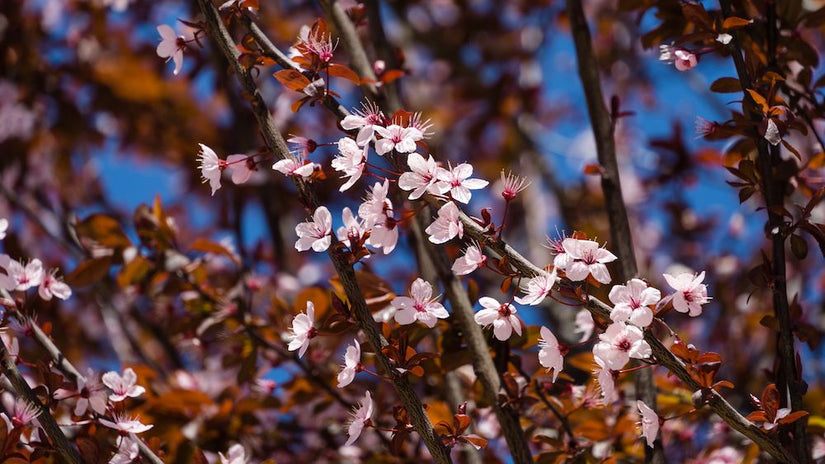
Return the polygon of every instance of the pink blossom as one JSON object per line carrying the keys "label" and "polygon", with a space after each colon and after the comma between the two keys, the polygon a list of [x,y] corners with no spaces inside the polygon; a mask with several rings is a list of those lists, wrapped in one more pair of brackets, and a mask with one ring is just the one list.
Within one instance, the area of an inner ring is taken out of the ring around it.
{"label": "pink blossom", "polygon": [[6,275],[0,275],[0,286],[9,291],[25,291],[33,287],[40,285],[43,279],[43,270],[42,263],[39,259],[35,259],[25,265],[4,255],[5,257],[2,263],[5,267]]}
{"label": "pink blossom", "polygon": [[393,124],[387,127],[374,126],[375,130],[382,138],[375,143],[375,149],[378,154],[382,156],[393,150],[399,153],[410,153],[416,150],[416,142],[423,139],[423,135],[421,131],[412,127],[405,128],[395,124]]}
{"label": "pink blossom", "polygon": [[515,299],[519,304],[528,305],[539,305],[552,291],[552,289],[557,280],[557,275],[555,269],[550,273],[542,272],[542,273],[532,278],[528,281],[524,297],[515,297]]}
{"label": "pink blossom", "polygon": [[344,207],[342,214],[343,226],[339,227],[336,232],[337,238],[348,247],[352,249],[352,241],[358,242],[363,237],[366,232],[362,221],[359,221],[353,214],[349,207]]}
{"label": "pink blossom", "polygon": [[68,299],[72,293],[71,288],[61,280],[56,277],[57,270],[53,269],[49,273],[45,273],[43,280],[39,287],[38,291],[39,295],[43,300],[47,301],[51,300],[53,296],[63,300]]}
{"label": "pink blossom", "polygon": [[7,429],[22,427],[32,423],[37,426],[40,426],[36,419],[42,411],[34,404],[29,402],[21,397],[15,398],[8,392],[2,393],[2,403],[5,410],[3,418],[7,420],[7,425],[12,425]]}
{"label": "pink blossom", "polygon": [[540,330],[540,335],[539,344],[540,350],[538,355],[539,363],[549,370],[553,369],[553,383],[563,369],[563,355],[559,344],[553,333],[546,327],[542,326]]}
{"label": "pink blossom", "polygon": [[361,176],[364,170],[366,164],[368,145],[366,145],[362,148],[358,146],[356,142],[346,136],[338,140],[338,147],[339,153],[332,161],[331,165],[335,170],[343,173],[343,177],[350,178],[338,190],[344,192],[351,187]]}
{"label": "pink blossom", "polygon": [[478,302],[485,308],[476,313],[474,317],[476,323],[486,328],[488,326],[492,324],[494,336],[499,340],[504,341],[508,340],[511,336],[514,330],[518,335],[522,335],[521,323],[520,319],[516,316],[517,311],[513,305],[509,303],[501,304],[493,298],[489,297],[481,297]]}
{"label": "pink blossom", "polygon": [[116,453],[109,459],[109,464],[132,464],[137,459],[139,452],[139,446],[137,442],[128,435],[118,437],[118,448]]}
{"label": "pink blossom", "polygon": [[707,303],[710,299],[707,295],[707,287],[702,282],[705,276],[704,271],[697,275],[689,273],[682,273],[675,277],[669,274],[663,274],[666,281],[676,292],[673,296],[672,302],[675,309],[680,312],[687,313],[692,317],[699,316],[702,311],[702,305]]}
{"label": "pink blossom", "polygon": [[94,412],[103,415],[106,410],[108,395],[103,385],[97,378],[96,374],[90,369],[89,369],[85,378],[80,376],[77,380],[77,392],[63,389],[55,391],[54,397],[59,400],[76,396],[78,397],[74,411],[74,415],[83,416],[90,406]]}
{"label": "pink blossom", "polygon": [[398,230],[393,211],[393,203],[388,199],[389,181],[385,179],[383,184],[376,183],[371,190],[367,198],[359,207],[359,216],[364,219],[364,227],[370,230],[370,236],[367,241],[367,244],[376,248],[382,249],[385,254],[389,253],[395,248],[398,238]]}
{"label": "pink blossom", "polygon": [[248,460],[245,451],[244,447],[240,444],[236,443],[230,447],[226,455],[219,453],[220,464],[247,464]]}
{"label": "pink blossom", "polygon": [[391,216],[387,216],[383,222],[375,224],[370,231],[370,236],[367,240],[366,244],[377,249],[381,249],[385,255],[393,251],[398,241],[399,231],[395,221]]}
{"label": "pink blossom", "polygon": [[615,387],[615,381],[612,370],[607,367],[602,359],[595,357],[594,360],[598,366],[598,369],[594,372],[597,376],[597,381],[602,394],[602,400],[605,405],[611,404],[617,400],[618,396]]}
{"label": "pink blossom", "polygon": [[303,356],[309,345],[310,340],[317,335],[317,330],[314,326],[314,305],[312,301],[307,301],[306,313],[299,313],[293,320],[291,330],[291,338],[288,347],[289,352],[299,350],[298,353],[299,358]]}
{"label": "pink blossom", "polygon": [[0,240],[2,240],[6,237],[9,224],[8,220],[4,218],[0,218]]}
{"label": "pink blossom", "polygon": [[305,26],[301,28],[296,47],[303,53],[313,55],[318,58],[321,62],[328,63],[332,61],[334,55],[334,51],[337,47],[337,42],[333,45],[330,35],[319,30],[314,31],[310,28]]}
{"label": "pink blossom", "polygon": [[682,71],[690,70],[698,64],[698,60],[697,56],[693,53],[684,49],[677,49],[673,52],[674,58],[674,63],[677,70]]}
{"label": "pink blossom", "polygon": [[469,274],[486,262],[487,258],[480,249],[480,245],[476,244],[472,244],[466,249],[465,254],[457,259],[452,266],[452,270],[455,275],[460,276]]}
{"label": "pink blossom", "polygon": [[363,111],[354,110],[354,114],[347,115],[341,122],[341,127],[345,130],[349,131],[358,129],[358,133],[356,137],[356,141],[359,146],[366,146],[374,137],[375,129],[384,125],[387,121],[383,114],[376,105],[366,102],[363,106]]}
{"label": "pink blossom", "polygon": [[438,180],[441,185],[440,187],[444,193],[449,192],[453,199],[462,203],[467,204],[471,198],[471,194],[470,190],[475,190],[483,188],[488,185],[488,181],[475,178],[470,178],[473,172],[473,166],[467,163],[462,163],[454,167],[450,166],[449,170],[440,167],[438,175]]}
{"label": "pink blossom", "polygon": [[619,285],[613,286],[609,294],[609,299],[614,305],[610,315],[611,320],[615,322],[627,322],[641,328],[647,327],[653,321],[653,313],[650,306],[658,303],[661,298],[661,294],[658,289],[648,287],[647,283],[639,279],[632,279],[624,286]]}
{"label": "pink blossom", "polygon": [[658,414],[641,400],[637,400],[637,407],[642,417],[641,420],[642,435],[646,440],[649,447],[654,447],[654,443],[658,435],[660,423]]}
{"label": "pink blossom", "polygon": [[183,50],[185,43],[183,36],[177,36],[171,26],[165,24],[157,26],[157,30],[163,40],[157,46],[156,52],[159,57],[173,60],[175,64],[173,74],[177,76],[182,67],[183,54]]}
{"label": "pink blossom", "polygon": [[781,141],[781,135],[778,127],[775,121],[771,118],[767,118],[767,120],[765,128],[765,132],[763,136],[768,142],[775,146],[779,145]]}
{"label": "pink blossom", "polygon": [[582,281],[586,279],[588,275],[592,275],[598,282],[605,284],[609,284],[611,279],[605,263],[612,262],[618,258],[607,250],[600,247],[597,242],[588,240],[581,240],[570,238],[564,238],[562,245],[569,260],[564,267],[565,275],[572,281]]}
{"label": "pink blossom", "polygon": [[527,188],[530,184],[526,177],[517,176],[509,172],[506,176],[504,170],[501,171],[502,196],[507,202],[512,201],[519,193]]}
{"label": "pink blossom", "polygon": [[648,358],[652,352],[650,347],[644,339],[643,331],[637,327],[619,322],[611,324],[604,333],[599,336],[601,341],[596,344],[593,349],[594,356],[604,361],[605,366],[613,370],[618,370],[623,368],[631,358],[641,359]]}
{"label": "pink blossom", "polygon": [[360,435],[364,427],[371,424],[371,418],[373,414],[374,404],[369,391],[367,391],[364,399],[352,413],[352,419],[349,424],[348,429],[348,435],[349,437],[344,446],[348,446],[354,443]]}
{"label": "pink blossom", "polygon": [[447,191],[442,188],[442,184],[437,183],[437,177],[440,167],[430,154],[427,160],[417,153],[413,152],[408,155],[407,162],[412,172],[405,172],[400,175],[398,182],[398,186],[403,190],[407,191],[412,190],[409,196],[410,201],[420,198],[426,191],[435,194],[441,194]]}
{"label": "pink blossom", "polygon": [[337,377],[338,383],[338,387],[342,388],[350,384],[354,379],[360,365],[361,355],[360,345],[357,340],[353,340],[353,345],[347,347],[344,358],[344,364]]}
{"label": "pink blossom", "polygon": [[438,297],[432,298],[432,288],[431,284],[418,277],[412,284],[410,292],[410,297],[403,296],[394,298],[390,305],[398,309],[395,315],[395,321],[403,325],[407,325],[419,321],[430,328],[434,327],[438,319],[443,319],[449,317],[449,314],[441,303],[438,302]]}
{"label": "pink blossom", "polygon": [[429,241],[438,244],[444,243],[457,236],[463,238],[463,225],[460,220],[458,207],[452,202],[446,202],[438,211],[438,215],[435,221],[424,230],[429,236]]}
{"label": "pink blossom", "polygon": [[257,168],[253,157],[241,154],[228,155],[226,162],[226,166],[231,170],[231,178],[234,184],[239,185],[248,181],[252,174]]}
{"label": "pink blossom", "polygon": [[142,395],[145,391],[144,387],[137,385],[137,377],[132,368],[127,368],[124,372],[122,378],[117,372],[109,371],[102,376],[103,383],[113,391],[109,397],[111,401],[116,402],[122,401],[128,397],[137,397]]}
{"label": "pink blossom", "polygon": [[300,158],[287,158],[278,161],[272,165],[272,169],[282,173],[283,175],[300,177],[304,179],[308,179],[316,169],[321,169],[319,164],[311,162],[304,162],[304,160]]}
{"label": "pink blossom", "polygon": [[294,247],[299,251],[305,251],[311,248],[317,252],[325,251],[329,246],[331,242],[331,233],[332,221],[330,212],[326,207],[320,206],[315,211],[313,215],[313,220],[298,224],[295,230],[299,238]]}
{"label": "pink blossom", "polygon": [[575,319],[575,328],[574,333],[582,333],[580,343],[589,339],[592,335],[595,329],[595,323],[589,310],[585,309],[582,309],[577,312]]}
{"label": "pink blossom", "polygon": [[139,419],[135,417],[130,417],[123,415],[115,415],[112,421],[105,419],[99,419],[100,424],[119,431],[119,432],[128,434],[133,433],[142,433],[150,429],[154,426],[141,423]]}
{"label": "pink blossom", "polygon": [[222,172],[226,166],[225,161],[219,159],[216,153],[209,147],[203,144],[199,144],[201,150],[198,154],[199,168],[201,171],[202,178],[204,183],[209,182],[213,195],[221,186],[220,180]]}

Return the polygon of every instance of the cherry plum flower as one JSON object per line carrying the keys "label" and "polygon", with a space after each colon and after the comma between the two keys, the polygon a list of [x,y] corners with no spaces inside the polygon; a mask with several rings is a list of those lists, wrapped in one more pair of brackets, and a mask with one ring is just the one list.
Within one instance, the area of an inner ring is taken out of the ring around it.
{"label": "cherry plum flower", "polygon": [[423,134],[419,129],[412,127],[403,127],[396,124],[393,124],[386,127],[374,126],[375,130],[382,138],[375,143],[375,149],[378,154],[382,156],[393,150],[399,153],[410,153],[416,150],[416,142],[423,139]]}
{"label": "cherry plum flower", "polygon": [[37,418],[41,411],[36,405],[20,397],[14,398],[9,392],[4,392],[2,396],[2,403],[5,410],[2,415],[9,431],[13,428],[22,427],[31,424],[38,426]]}
{"label": "cherry plum flower", "polygon": [[505,341],[509,339],[514,331],[519,335],[522,335],[521,323],[520,319],[516,316],[517,311],[513,305],[509,303],[501,304],[493,298],[489,297],[482,297],[478,301],[484,309],[475,314],[474,319],[476,323],[486,328],[488,326],[493,325],[493,331],[494,335],[498,340]]}
{"label": "cherry plum flower", "polygon": [[663,275],[667,283],[677,292],[673,295],[672,304],[676,310],[683,313],[689,313],[689,316],[694,317],[699,316],[702,311],[702,305],[707,303],[710,299],[707,295],[707,287],[702,282],[705,276],[704,271],[697,275],[689,273],[682,273],[677,276],[666,274]]}
{"label": "cherry plum flower", "polygon": [[344,358],[344,364],[337,377],[338,383],[338,388],[342,388],[350,384],[354,379],[360,365],[361,354],[360,345],[357,340],[353,340],[353,345],[347,347]]}
{"label": "cherry plum flower", "polygon": [[352,418],[348,426],[348,439],[344,446],[352,445],[359,437],[364,427],[371,424],[371,418],[373,414],[374,404],[369,391],[367,391],[364,399],[352,413]]}
{"label": "cherry plum flower", "polygon": [[199,167],[202,177],[204,183],[209,182],[213,195],[221,186],[220,180],[222,172],[226,167],[225,161],[219,159],[216,153],[209,147],[203,144],[199,144],[201,150],[198,154]]}
{"label": "cherry plum flower", "polygon": [[183,51],[185,47],[185,40],[183,36],[176,35],[173,28],[165,24],[157,26],[157,30],[162,39],[157,47],[156,52],[159,57],[174,61],[175,65],[173,74],[177,76],[182,67],[183,57]]}
{"label": "cherry plum flower", "polygon": [[698,65],[698,57],[693,53],[689,51],[682,49],[675,49],[674,54],[675,59],[674,62],[675,68],[680,71],[686,71],[691,69]]}
{"label": "cherry plum flower", "polygon": [[501,173],[502,196],[507,202],[511,201],[522,191],[529,187],[530,183],[526,177],[517,176],[512,173],[505,174],[503,169]]}
{"label": "cherry plum flower", "polygon": [[134,434],[142,433],[151,429],[154,426],[150,424],[149,425],[141,423],[139,419],[135,417],[130,417],[123,415],[115,415],[112,421],[103,418],[99,419],[100,424],[126,434],[136,433]]}
{"label": "cherry plum flower", "polygon": [[139,397],[145,392],[145,388],[141,386],[137,385],[137,375],[131,367],[124,370],[123,377],[114,371],[109,371],[102,376],[103,383],[113,391],[108,398],[113,402],[119,402],[128,397]]}
{"label": "cherry plum flower", "polygon": [[539,305],[551,292],[557,280],[557,276],[555,269],[550,273],[544,272],[532,278],[528,281],[524,297],[515,297],[515,301],[524,305]]}
{"label": "cherry plum flower", "polygon": [[479,244],[472,244],[466,249],[465,254],[457,259],[452,266],[453,273],[458,276],[468,275],[486,262],[487,258],[482,252]]}
{"label": "cherry plum flower", "polygon": [[615,388],[615,379],[612,370],[608,368],[603,360],[595,356],[594,360],[599,368],[594,373],[596,376],[599,387],[602,393],[602,400],[605,405],[611,404],[619,398]]}
{"label": "cherry plum flower", "polygon": [[654,447],[654,443],[658,435],[660,423],[658,414],[653,409],[649,407],[641,400],[637,400],[637,407],[641,415],[641,423],[642,435],[646,440],[649,447]]}
{"label": "cherry plum flower", "polygon": [[252,174],[257,168],[253,157],[241,154],[235,154],[227,156],[226,165],[231,171],[231,176],[232,182],[238,185],[242,184],[248,181]]}
{"label": "cherry plum flower", "polygon": [[117,452],[109,459],[109,464],[132,464],[137,459],[139,452],[139,446],[136,440],[133,439],[128,435],[118,437],[118,445]]}
{"label": "cherry plum flower", "polygon": [[219,453],[220,464],[247,464],[248,461],[244,447],[240,444],[236,443],[230,447],[226,455]]}
{"label": "cherry plum flower", "polygon": [[355,140],[359,146],[364,146],[368,145],[370,141],[374,139],[375,129],[381,127],[387,123],[386,119],[381,111],[373,104],[367,103],[363,105],[363,111],[354,110],[353,114],[347,115],[341,122],[341,127],[346,131],[359,130]]}
{"label": "cherry plum flower", "polygon": [[64,300],[68,299],[72,293],[71,288],[63,281],[56,277],[57,270],[53,269],[49,273],[45,273],[42,281],[38,289],[38,293],[41,298],[46,301],[50,301],[54,297]]}
{"label": "cherry plum flower", "polygon": [[376,183],[371,190],[367,198],[359,207],[359,215],[364,221],[364,227],[370,230],[370,236],[367,241],[368,245],[383,250],[384,254],[389,254],[396,246],[398,239],[398,230],[396,220],[394,219],[393,206],[392,202],[388,199],[389,187],[389,181],[385,179],[382,184]]}
{"label": "cherry plum flower", "polygon": [[472,196],[470,190],[475,190],[484,188],[489,184],[486,180],[470,177],[473,172],[473,166],[467,163],[462,163],[454,167],[450,166],[450,170],[442,168],[439,171],[438,178],[442,192],[443,193],[449,192],[453,199],[464,204],[468,204]]}
{"label": "cherry plum flower", "polygon": [[403,190],[407,191],[412,190],[409,196],[410,201],[420,198],[426,192],[437,194],[441,194],[445,192],[441,184],[437,182],[437,177],[440,169],[437,163],[430,154],[426,160],[422,156],[414,152],[408,155],[407,162],[412,172],[405,172],[400,175],[398,182],[398,186]]}
{"label": "cherry plum flower", "polygon": [[595,323],[589,310],[585,309],[582,309],[577,312],[574,323],[575,326],[574,333],[582,333],[579,343],[583,342],[589,339],[592,335],[595,329]]}
{"label": "cherry plum flower", "polygon": [[588,275],[592,275],[596,281],[605,284],[609,284],[611,280],[609,273],[605,264],[613,261],[618,258],[607,250],[600,247],[598,243],[594,241],[569,238],[564,238],[562,245],[569,260],[564,267],[565,275],[572,281],[582,281],[586,279]]}
{"label": "cherry plum flower", "polygon": [[71,397],[77,397],[74,414],[78,416],[83,416],[90,407],[95,412],[102,415],[106,411],[108,395],[104,386],[97,378],[93,371],[89,369],[85,378],[83,377],[78,377],[77,382],[77,392],[64,389],[55,390],[54,397],[59,400]]}
{"label": "cherry plum flower", "polygon": [[5,218],[0,218],[0,240],[2,240],[6,237],[9,224],[8,220]]}
{"label": "cherry plum flower", "polygon": [[351,248],[353,240],[358,241],[365,235],[366,231],[364,227],[363,221],[359,221],[352,212],[349,207],[344,207],[342,214],[343,226],[339,227],[336,232],[337,238],[348,247]]}
{"label": "cherry plum flower", "polygon": [[325,206],[320,206],[315,211],[313,215],[313,220],[298,224],[295,230],[299,238],[294,247],[299,251],[305,251],[311,249],[317,252],[322,252],[328,249],[331,242],[332,220],[329,210]]}
{"label": "cherry plum flower", "polygon": [[661,298],[661,294],[659,290],[648,286],[647,283],[639,279],[631,279],[625,286],[619,285],[613,286],[609,294],[609,299],[614,305],[609,318],[614,322],[627,322],[641,328],[647,327],[653,321],[653,313],[650,306],[658,303]]}
{"label": "cherry plum flower", "polygon": [[407,325],[419,321],[430,328],[434,327],[438,319],[443,319],[449,317],[449,314],[441,303],[438,302],[438,297],[432,298],[432,285],[419,277],[412,284],[410,292],[410,297],[403,296],[393,299],[391,305],[398,309],[394,317],[396,322],[402,325]]}
{"label": "cherry plum flower", "polygon": [[458,207],[452,202],[446,202],[438,211],[438,215],[435,221],[424,230],[429,236],[429,241],[436,244],[444,243],[457,236],[463,238],[463,225],[460,220]]}
{"label": "cherry plum flower", "polygon": [[539,344],[540,350],[538,355],[539,363],[549,370],[553,369],[553,382],[555,382],[559,374],[563,369],[563,354],[557,339],[551,331],[546,327],[542,326],[540,330],[540,335]]}
{"label": "cherry plum flower", "polygon": [[344,173],[342,177],[346,177],[349,179],[338,190],[344,192],[351,187],[362,176],[366,163],[368,145],[363,148],[358,146],[356,142],[346,136],[338,140],[338,148],[339,152],[331,163],[334,170]]}
{"label": "cherry plum flower", "polygon": [[305,163],[302,157],[293,158],[289,157],[278,161],[273,164],[272,169],[281,173],[286,176],[291,176],[300,177],[304,179],[308,179],[316,169],[321,169],[319,164],[311,162]]}
{"label": "cherry plum flower", "polygon": [[18,261],[9,258],[4,254],[2,264],[6,271],[6,275],[0,275],[0,286],[9,291],[25,291],[42,283],[44,274],[42,263],[39,259],[35,259],[24,265]]}
{"label": "cherry plum flower", "polygon": [[604,334],[599,335],[600,341],[593,348],[594,356],[604,361],[605,366],[613,370],[618,370],[623,368],[631,358],[642,359],[648,358],[652,354],[652,350],[644,338],[643,332],[640,328],[620,322],[610,324]]}
{"label": "cherry plum flower", "polygon": [[306,313],[298,314],[293,320],[291,329],[290,340],[288,347],[289,352],[298,350],[298,354],[299,358],[303,356],[309,345],[310,340],[317,335],[317,330],[314,326],[314,305],[312,301],[307,301]]}

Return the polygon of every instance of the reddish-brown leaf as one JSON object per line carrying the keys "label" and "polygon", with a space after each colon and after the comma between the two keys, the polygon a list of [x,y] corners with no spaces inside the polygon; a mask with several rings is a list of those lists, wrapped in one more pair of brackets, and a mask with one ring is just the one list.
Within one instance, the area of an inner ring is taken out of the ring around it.
{"label": "reddish-brown leaf", "polygon": [[334,63],[330,63],[328,67],[329,75],[336,77],[340,77],[352,81],[355,85],[360,85],[360,79],[356,73],[352,70],[346,66]]}
{"label": "reddish-brown leaf", "polygon": [[296,70],[290,69],[285,69],[274,73],[273,76],[287,88],[300,92],[312,82],[305,76]]}

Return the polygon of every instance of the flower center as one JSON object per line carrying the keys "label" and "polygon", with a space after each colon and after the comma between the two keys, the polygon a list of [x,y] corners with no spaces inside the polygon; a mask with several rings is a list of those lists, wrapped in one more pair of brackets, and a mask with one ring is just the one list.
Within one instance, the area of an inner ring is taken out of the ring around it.
{"label": "flower center", "polygon": [[630,351],[630,350],[632,346],[631,342],[627,339],[623,339],[616,343],[616,347],[619,351],[626,352]]}
{"label": "flower center", "polygon": [[501,317],[509,317],[511,314],[510,306],[507,304],[503,304],[498,308],[498,312]]}

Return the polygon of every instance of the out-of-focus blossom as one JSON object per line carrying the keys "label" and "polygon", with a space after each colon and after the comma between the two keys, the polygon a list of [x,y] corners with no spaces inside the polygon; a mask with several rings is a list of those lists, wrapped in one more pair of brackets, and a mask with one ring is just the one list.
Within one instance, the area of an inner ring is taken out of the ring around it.
{"label": "out-of-focus blossom", "polygon": [[486,262],[487,258],[480,249],[480,245],[476,244],[472,244],[466,249],[464,254],[455,261],[452,267],[453,273],[458,276],[468,275]]}
{"label": "out-of-focus blossom", "polygon": [[524,297],[515,297],[515,299],[519,304],[528,305],[539,305],[552,291],[553,286],[556,284],[557,278],[555,269],[549,273],[544,272],[530,279],[527,284],[526,292]]}
{"label": "out-of-focus blossom", "polygon": [[173,73],[176,76],[180,71],[182,67],[183,57],[183,50],[185,46],[185,41],[183,36],[178,36],[171,26],[164,24],[157,26],[157,30],[162,39],[157,47],[156,52],[159,57],[167,59],[167,61],[171,59],[176,64]]}
{"label": "out-of-focus blossom", "polygon": [[611,324],[604,333],[599,336],[600,340],[593,348],[594,356],[604,361],[604,365],[613,370],[618,370],[623,368],[631,358],[642,359],[648,358],[652,352],[651,348],[644,339],[642,330],[637,327],[619,322]]}
{"label": "out-of-focus blossom", "polygon": [[132,464],[137,459],[139,452],[139,444],[128,435],[118,436],[118,445],[117,452],[110,459],[109,464]]}
{"label": "out-of-focus blossom", "polygon": [[438,175],[438,179],[442,193],[449,192],[453,199],[459,202],[466,204],[470,201],[472,195],[470,191],[484,188],[489,184],[486,180],[470,177],[473,172],[473,167],[468,163],[462,163],[454,167],[448,169],[440,168]]}
{"label": "out-of-focus blossom", "polygon": [[411,127],[405,128],[395,124],[386,127],[374,126],[375,130],[382,138],[375,143],[375,148],[377,153],[382,156],[393,150],[399,153],[410,153],[416,150],[416,142],[422,140],[423,136],[422,132],[415,128]]}
{"label": "out-of-focus blossom", "polygon": [[7,422],[8,430],[14,428],[28,426],[31,422],[35,425],[40,425],[35,421],[40,413],[40,409],[35,404],[31,403],[20,397],[15,398],[8,392],[2,393],[2,403],[5,410],[2,414],[3,419]]}
{"label": "out-of-focus blossom", "polygon": [[0,218],[0,240],[2,240],[6,237],[9,224],[8,220],[4,218]]}
{"label": "out-of-focus blossom", "polygon": [[219,458],[221,464],[247,464],[248,460],[245,451],[244,447],[240,444],[236,443],[230,447],[226,455],[219,452]]}
{"label": "out-of-focus blossom", "polygon": [[675,56],[674,64],[677,70],[682,71],[686,71],[691,69],[695,67],[698,63],[698,57],[693,53],[689,51],[682,49],[676,49],[674,52],[674,58]]}
{"label": "out-of-focus blossom", "polygon": [[113,391],[109,397],[111,401],[116,402],[122,401],[128,397],[136,397],[140,396],[145,392],[145,388],[137,384],[137,376],[132,368],[128,368],[124,370],[123,376],[120,376],[117,372],[109,371],[102,376],[103,383]]}
{"label": "out-of-focus blossom", "polygon": [[775,121],[771,118],[767,118],[766,123],[764,137],[768,142],[775,146],[779,145],[781,141],[781,135],[778,127]]}
{"label": "out-of-focus blossom", "polygon": [[699,316],[702,311],[702,305],[707,303],[710,299],[707,295],[707,288],[705,284],[702,284],[706,273],[704,271],[697,275],[690,273],[682,273],[676,276],[668,274],[663,274],[666,281],[677,292],[673,295],[672,304],[676,310],[683,313],[687,313],[692,317]]}
{"label": "out-of-focus blossom", "polygon": [[344,177],[349,179],[338,190],[344,192],[351,187],[362,175],[366,164],[368,144],[362,148],[358,146],[356,142],[346,136],[338,140],[338,148],[339,152],[331,163],[332,167],[337,171],[342,172]]}
{"label": "out-of-focus blossom", "polygon": [[649,306],[654,305],[661,299],[661,294],[659,290],[648,286],[645,282],[639,279],[631,279],[625,286],[619,285],[613,286],[609,294],[609,299],[614,305],[610,315],[611,320],[615,322],[627,322],[641,328],[647,327],[653,321],[653,312]]}
{"label": "out-of-focus blossom", "polygon": [[314,305],[312,301],[307,301],[306,313],[298,314],[293,320],[291,329],[291,339],[288,346],[288,351],[294,351],[298,350],[298,356],[302,357],[308,348],[310,340],[317,335],[317,330],[314,326]]}
{"label": "out-of-focus blossom", "polygon": [[299,238],[294,247],[299,251],[305,251],[311,249],[317,252],[322,252],[328,249],[331,242],[332,224],[332,219],[329,211],[325,206],[320,206],[315,211],[313,215],[313,220],[301,223],[296,226],[296,233]]}
{"label": "out-of-focus blossom", "polygon": [[734,37],[730,34],[726,33],[719,33],[715,39],[718,42],[722,44],[727,45],[730,43],[733,38]]}
{"label": "out-of-focus blossom", "polygon": [[398,186],[403,190],[407,191],[412,190],[409,196],[410,201],[420,198],[426,192],[437,194],[444,193],[443,185],[437,182],[437,178],[439,171],[439,167],[437,163],[430,154],[426,160],[422,156],[414,152],[408,155],[407,162],[412,172],[405,172],[400,175],[398,182]]}
{"label": "out-of-focus blossom", "polygon": [[441,303],[437,302],[438,298],[432,298],[432,288],[431,284],[418,277],[412,284],[410,292],[410,297],[403,296],[394,298],[391,304],[399,310],[395,314],[395,321],[403,325],[411,324],[418,320],[430,328],[434,327],[438,319],[443,319],[449,317],[449,314]]}
{"label": "out-of-focus blossom", "polygon": [[77,391],[59,389],[55,392],[54,397],[59,400],[76,396],[77,400],[74,411],[74,415],[81,416],[85,415],[90,406],[94,412],[101,415],[105,413],[107,404],[108,395],[104,386],[93,371],[89,368],[85,378],[80,376],[77,380]]}
{"label": "out-of-focus blossom", "polygon": [[444,243],[457,236],[463,238],[463,225],[460,220],[458,207],[452,202],[448,202],[438,209],[438,215],[435,221],[424,230],[428,234],[430,242],[438,244]]}
{"label": "out-of-focus blossom", "polygon": [[199,144],[201,150],[198,154],[199,167],[202,177],[204,183],[208,182],[212,191],[212,196],[221,186],[220,180],[222,172],[225,168],[225,162],[218,158],[217,154],[209,147],[203,144]]}
{"label": "out-of-focus blossom", "polygon": [[360,365],[361,354],[360,345],[357,340],[353,340],[353,345],[347,347],[344,358],[344,364],[337,377],[338,383],[338,387],[342,388],[350,384],[354,379]]}
{"label": "out-of-focus blossom", "polygon": [[252,174],[252,172],[257,170],[256,164],[253,157],[242,154],[235,154],[227,156],[226,165],[230,169],[232,182],[238,185],[242,184],[248,181]]}
{"label": "out-of-focus blossom", "polygon": [[505,341],[509,339],[514,331],[519,335],[522,335],[521,323],[520,319],[516,316],[517,311],[513,305],[509,303],[501,304],[493,298],[489,297],[481,297],[478,302],[484,309],[476,313],[474,317],[476,323],[484,327],[492,325],[494,335],[498,340]]}
{"label": "out-of-focus blossom", "polygon": [[287,158],[278,161],[273,164],[272,169],[282,173],[284,176],[295,176],[307,179],[311,176],[316,169],[320,169],[320,165],[312,162],[306,163],[300,158]]}
{"label": "out-of-focus blossom", "polygon": [[637,407],[641,415],[641,423],[642,435],[646,440],[649,447],[654,447],[654,443],[658,435],[660,423],[658,414],[641,400],[637,400]]}
{"label": "out-of-focus blossom", "polygon": [[582,335],[579,342],[583,342],[589,339],[592,335],[595,329],[595,323],[589,310],[585,309],[582,309],[577,312],[575,319],[575,328],[574,333],[581,333]]}
{"label": "out-of-focus blossom", "polygon": [[605,264],[616,260],[618,258],[607,250],[600,247],[598,243],[594,241],[565,238],[562,243],[568,261],[563,268],[568,279],[575,281],[582,281],[586,279],[588,275],[592,275],[596,281],[605,284],[609,284],[611,280],[609,273]]}
{"label": "out-of-focus blossom", "polygon": [[3,258],[6,275],[0,275],[0,286],[9,291],[25,291],[42,283],[44,274],[43,270],[42,263],[39,259],[34,259],[24,266],[18,261],[6,258]]}
{"label": "out-of-focus blossom", "polygon": [[374,404],[369,391],[367,391],[364,399],[352,413],[352,419],[348,427],[348,439],[344,446],[348,446],[354,443],[360,435],[364,427],[371,423],[371,418],[373,414]]}
{"label": "out-of-focus blossom", "polygon": [[44,300],[48,301],[55,297],[64,300],[68,299],[72,293],[71,288],[63,281],[56,277],[57,270],[54,269],[49,272],[44,274],[43,280],[38,289],[39,296]]}
{"label": "out-of-focus blossom", "polygon": [[540,350],[538,355],[539,363],[549,370],[553,369],[553,383],[563,369],[563,356],[560,345],[552,332],[546,327],[542,326],[540,330],[540,335],[539,344]]}
{"label": "out-of-focus blossom", "polygon": [[594,360],[598,366],[598,368],[595,372],[598,384],[602,394],[602,400],[605,405],[611,404],[619,398],[615,388],[615,380],[611,369],[607,367],[605,363],[602,359],[595,357]]}

